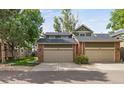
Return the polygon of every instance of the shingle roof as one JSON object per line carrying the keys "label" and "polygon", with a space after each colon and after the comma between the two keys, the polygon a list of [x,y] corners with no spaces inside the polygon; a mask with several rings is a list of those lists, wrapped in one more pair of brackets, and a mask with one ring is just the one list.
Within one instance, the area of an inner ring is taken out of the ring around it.
{"label": "shingle roof", "polygon": [[44,44],[75,44],[76,43],[74,39],[57,39],[59,38],[55,39],[49,39],[45,38],[41,38],[36,42]]}
{"label": "shingle roof", "polygon": [[120,29],[122,30],[118,30],[110,35],[113,37],[120,36],[120,35],[124,34],[124,29]]}
{"label": "shingle roof", "polygon": [[78,37],[76,38],[80,41],[85,42],[119,42],[121,40],[113,38],[108,34],[93,34],[92,36]]}
{"label": "shingle roof", "polygon": [[[91,36],[86,36],[80,37],[76,37],[79,41],[80,42],[120,42],[120,40],[115,38],[113,38],[108,34],[94,34]],[[76,41],[74,39],[70,38],[66,39],[68,38],[61,38],[51,39],[45,38],[41,38],[36,42],[44,44],[76,44]]]}
{"label": "shingle roof", "polygon": [[45,35],[71,35],[73,33],[65,32],[46,32]]}

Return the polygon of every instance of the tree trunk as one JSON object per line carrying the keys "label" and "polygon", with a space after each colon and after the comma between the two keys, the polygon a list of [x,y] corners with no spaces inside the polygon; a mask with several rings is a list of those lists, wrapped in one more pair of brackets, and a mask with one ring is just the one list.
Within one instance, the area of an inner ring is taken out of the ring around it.
{"label": "tree trunk", "polygon": [[2,40],[1,45],[1,55],[2,63],[5,63],[6,59],[5,61],[5,51],[4,46],[4,42]]}
{"label": "tree trunk", "polygon": [[8,60],[8,51],[9,53],[8,49],[8,45],[6,45],[6,52],[5,50],[6,54],[6,60]]}
{"label": "tree trunk", "polygon": [[9,44],[9,45],[11,48],[11,55],[12,57],[10,58],[15,59],[15,55],[14,50],[15,52],[15,47],[13,43]]}
{"label": "tree trunk", "polygon": [[15,59],[14,47],[12,45],[11,49],[12,59]]}

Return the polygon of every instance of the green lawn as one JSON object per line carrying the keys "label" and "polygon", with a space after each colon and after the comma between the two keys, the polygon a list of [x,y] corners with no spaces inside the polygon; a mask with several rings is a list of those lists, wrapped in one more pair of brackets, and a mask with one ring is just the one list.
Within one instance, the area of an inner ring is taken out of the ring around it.
{"label": "green lawn", "polygon": [[15,59],[9,60],[8,59],[7,64],[11,64],[13,66],[34,66],[38,64],[37,59],[37,57],[27,57],[20,59]]}

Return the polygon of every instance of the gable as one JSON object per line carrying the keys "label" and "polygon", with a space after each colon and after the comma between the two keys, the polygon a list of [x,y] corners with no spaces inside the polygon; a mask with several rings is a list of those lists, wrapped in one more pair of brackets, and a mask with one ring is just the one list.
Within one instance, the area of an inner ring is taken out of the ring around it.
{"label": "gable", "polygon": [[82,25],[75,29],[75,31],[84,31],[92,33],[94,32],[89,28],[83,24]]}

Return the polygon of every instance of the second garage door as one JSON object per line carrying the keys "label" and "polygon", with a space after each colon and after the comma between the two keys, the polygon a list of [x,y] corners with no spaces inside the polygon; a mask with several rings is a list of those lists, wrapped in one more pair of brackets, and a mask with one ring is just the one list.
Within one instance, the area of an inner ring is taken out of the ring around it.
{"label": "second garage door", "polygon": [[73,50],[72,46],[66,46],[68,47],[64,46],[60,46],[59,48],[59,46],[55,46],[54,48],[54,46],[51,48],[48,47],[44,48],[44,62],[73,62]]}
{"label": "second garage door", "polygon": [[114,62],[114,49],[86,49],[86,54],[89,58],[90,61],[95,62]]}
{"label": "second garage door", "polygon": [[114,48],[114,43],[112,42],[101,42],[103,43],[99,42],[89,42],[91,43],[86,43],[85,46],[86,46],[85,50],[85,54],[88,56],[90,61],[93,62],[114,62],[114,53],[115,55],[114,51],[115,53]]}

